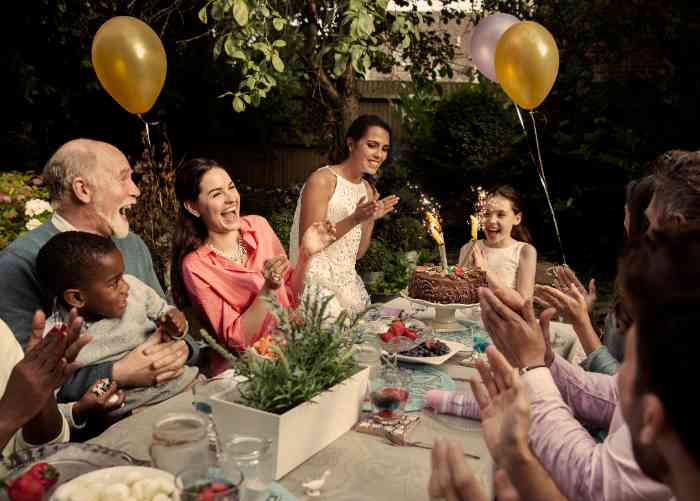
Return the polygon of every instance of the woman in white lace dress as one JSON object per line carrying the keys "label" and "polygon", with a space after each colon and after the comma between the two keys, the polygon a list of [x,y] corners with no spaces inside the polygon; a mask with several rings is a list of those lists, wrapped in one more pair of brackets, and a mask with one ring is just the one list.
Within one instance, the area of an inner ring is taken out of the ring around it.
{"label": "woman in white lace dress", "polygon": [[373,115],[363,115],[352,123],[346,135],[345,158],[340,164],[321,167],[310,176],[302,190],[297,205],[290,237],[290,262],[294,264],[298,256],[299,238],[314,222],[327,220],[335,224],[337,240],[323,251],[313,257],[307,270],[304,283],[306,292],[312,292],[317,288],[324,295],[334,295],[328,306],[327,313],[334,318],[343,310],[361,311],[369,302],[369,297],[362,281],[355,269],[356,260],[363,256],[369,245],[375,221],[393,211],[399,199],[393,195],[380,199],[376,190],[364,177],[368,175],[374,176],[389,154],[391,137],[390,127],[380,118]]}

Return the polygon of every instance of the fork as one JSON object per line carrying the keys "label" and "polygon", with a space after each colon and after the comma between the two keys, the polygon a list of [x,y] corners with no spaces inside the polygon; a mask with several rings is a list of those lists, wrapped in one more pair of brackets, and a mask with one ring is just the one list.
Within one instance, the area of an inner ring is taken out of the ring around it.
{"label": "fork", "polygon": [[[397,437],[393,435],[387,430],[385,430],[384,433],[385,438],[394,446],[408,446],[432,450],[434,446],[418,441],[403,441]],[[480,460],[481,457],[472,453],[464,452],[465,456],[473,459]]]}

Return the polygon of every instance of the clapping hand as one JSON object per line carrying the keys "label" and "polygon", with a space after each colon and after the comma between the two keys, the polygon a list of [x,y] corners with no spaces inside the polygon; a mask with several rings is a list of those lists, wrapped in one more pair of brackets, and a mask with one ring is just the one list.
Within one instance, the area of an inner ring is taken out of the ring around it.
{"label": "clapping hand", "polygon": [[302,252],[305,257],[311,257],[329,246],[336,238],[336,229],[334,225],[328,221],[323,222],[314,222],[304,233],[301,244],[301,248]]}
{"label": "clapping hand", "polygon": [[171,340],[178,340],[185,337],[187,328],[187,321],[183,313],[178,308],[172,308],[159,317],[160,328],[165,336],[166,336]]}
{"label": "clapping hand", "polygon": [[497,465],[503,467],[507,466],[513,459],[520,458],[529,453],[528,442],[530,407],[525,388],[518,374],[501,353],[491,345],[486,351],[489,364],[479,361],[477,366],[483,385],[475,379],[470,380],[472,391],[479,405],[485,441]]}
{"label": "clapping hand", "polygon": [[[487,501],[487,497],[483,494],[477,478],[468,466],[463,454],[463,450],[461,444],[438,439],[433,446],[431,458],[432,468],[428,488],[428,492],[430,500],[465,501]],[[494,488],[496,496],[499,501],[517,501],[521,499],[504,470],[499,469],[494,474]]]}
{"label": "clapping hand", "polygon": [[474,244],[471,252],[470,259],[470,263],[476,268],[485,271],[487,270],[487,263],[485,255],[482,248],[478,245]]}
{"label": "clapping hand", "polygon": [[589,311],[586,298],[575,284],[572,283],[567,292],[562,292],[562,289],[546,286],[536,285],[535,290],[534,301],[546,308],[553,308],[569,322],[575,325],[584,325],[590,322]]}
{"label": "clapping hand", "polygon": [[44,336],[46,317],[40,310],[35,313],[32,323],[32,333],[24,358],[15,365],[10,374],[5,391],[2,397],[2,405],[11,409],[26,422],[38,414],[48,402],[56,389],[63,385],[67,378],[83,365],[74,360],[82,348],[92,339],[88,336],[80,336],[83,321],[77,314],[76,309],[71,309],[67,330],[55,330]]}
{"label": "clapping hand", "polygon": [[553,268],[554,280],[554,287],[559,290],[570,295],[575,291],[584,297],[587,308],[590,313],[593,306],[597,299],[597,289],[595,279],[590,279],[588,290],[585,289],[573,270],[567,266],[556,266]]}
{"label": "clapping hand", "polygon": [[262,273],[265,280],[264,288],[270,291],[276,291],[280,287],[284,280],[284,275],[289,266],[289,262],[285,256],[276,256],[266,260],[263,265]]}
{"label": "clapping hand", "polygon": [[393,212],[395,208],[399,201],[399,197],[395,195],[390,195],[375,202],[375,209],[372,215],[372,220],[377,220]]}
{"label": "clapping hand", "polygon": [[491,336],[496,346],[511,364],[516,367],[526,367],[550,363],[553,357],[549,343],[549,323],[555,311],[552,307],[541,313],[539,320],[535,317],[532,298],[528,299],[520,304],[521,298],[517,295],[502,289],[492,290],[480,287],[479,291],[482,320],[486,329]]}

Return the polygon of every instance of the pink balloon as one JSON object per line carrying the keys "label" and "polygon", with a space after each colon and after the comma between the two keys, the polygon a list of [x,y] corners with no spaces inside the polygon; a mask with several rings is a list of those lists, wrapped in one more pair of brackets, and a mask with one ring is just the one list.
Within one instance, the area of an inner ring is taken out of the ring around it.
{"label": "pink balloon", "polygon": [[513,15],[496,12],[486,17],[480,21],[473,31],[470,44],[470,53],[473,63],[481,73],[494,82],[498,82],[495,69],[495,53],[497,44],[503,33],[510,27],[521,21]]}

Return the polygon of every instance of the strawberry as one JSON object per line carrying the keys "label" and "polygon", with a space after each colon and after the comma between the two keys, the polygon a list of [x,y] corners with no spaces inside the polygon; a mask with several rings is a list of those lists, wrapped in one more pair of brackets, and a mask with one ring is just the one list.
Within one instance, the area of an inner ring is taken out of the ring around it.
{"label": "strawberry", "polygon": [[8,489],[8,495],[11,501],[41,501],[45,490],[45,488],[40,479],[30,474],[25,473],[10,483]]}
{"label": "strawberry", "polygon": [[391,329],[388,330],[388,331],[381,335],[381,340],[386,343],[387,343],[392,339],[398,335]]}
{"label": "strawberry", "polygon": [[221,492],[225,491],[229,489],[224,483],[218,482],[213,482],[209,487],[210,490],[214,492]]}
{"label": "strawberry", "polygon": [[413,341],[415,341],[417,337],[417,334],[413,331],[407,328],[402,332],[402,334],[401,335]]}
{"label": "strawberry", "polygon": [[47,463],[37,463],[31,467],[28,473],[36,478],[42,485],[46,490],[54,485],[55,485],[58,479],[59,475],[55,468]]}
{"label": "strawberry", "polygon": [[390,328],[394,329],[400,334],[407,329],[405,325],[402,321],[397,319],[397,320],[392,321]]}

